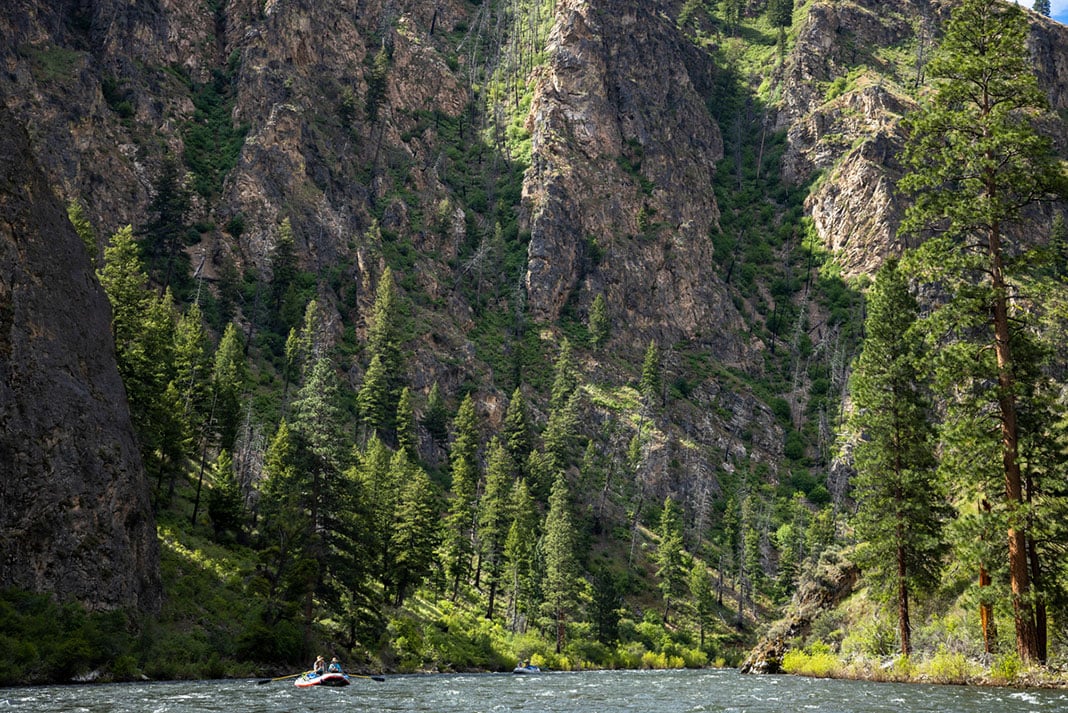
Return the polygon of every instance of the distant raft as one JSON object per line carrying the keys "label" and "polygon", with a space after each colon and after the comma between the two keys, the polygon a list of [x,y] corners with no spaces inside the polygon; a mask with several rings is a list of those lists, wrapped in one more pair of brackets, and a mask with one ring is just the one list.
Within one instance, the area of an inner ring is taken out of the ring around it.
{"label": "distant raft", "polygon": [[295,686],[299,688],[305,688],[318,686],[333,687],[342,687],[351,684],[350,677],[343,673],[331,672],[320,674],[309,672],[302,675],[295,680]]}
{"label": "distant raft", "polygon": [[542,671],[538,666],[530,664],[524,665],[517,665],[513,670],[513,674],[522,674],[539,673]]}

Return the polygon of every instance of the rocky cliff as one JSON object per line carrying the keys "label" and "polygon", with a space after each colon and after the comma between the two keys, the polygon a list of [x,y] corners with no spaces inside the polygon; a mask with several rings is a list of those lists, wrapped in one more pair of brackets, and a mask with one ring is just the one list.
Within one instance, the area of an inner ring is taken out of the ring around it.
{"label": "rocky cliff", "polygon": [[[759,246],[750,273],[783,264],[782,274],[759,276],[744,295],[714,247],[722,213],[714,189],[726,131],[715,122],[737,40],[712,13],[698,20],[696,33],[679,25],[684,4],[673,0],[531,0],[518,3],[398,0],[149,2],[13,0],[0,8],[0,91],[51,191],[83,202],[99,234],[148,223],[165,159],[177,160],[193,201],[182,226],[186,250],[210,292],[271,279],[271,258],[286,220],[292,225],[298,259],[338,334],[365,336],[375,285],[389,264],[413,308],[408,378],[419,399],[437,381],[450,396],[474,384],[483,412],[495,426],[521,369],[508,333],[487,316],[536,326],[539,355],[552,354],[566,329],[580,329],[596,296],[604,295],[612,327],[607,348],[581,353],[589,381],[628,385],[636,379],[645,346],[653,339],[664,349],[665,377],[683,396],[667,404],[662,441],[652,468],[672,472],[683,491],[696,476],[760,461],[775,480],[789,477],[783,446],[785,431],[805,429],[807,385],[822,367],[805,352],[805,341],[828,338],[793,242]],[[846,276],[864,275],[892,251],[902,207],[895,193],[901,116],[915,106],[917,80],[950,3],[933,0],[812,0],[796,5],[796,41],[750,81],[775,98],[767,126],[786,132],[782,176],[807,193],[804,209]],[[1035,16],[1031,42],[1039,75],[1056,109],[1068,106],[1068,37],[1066,28]],[[748,212],[773,216],[751,230],[777,231],[785,209],[765,200]],[[358,353],[342,366],[351,388],[359,388],[365,366]],[[245,293],[234,307],[234,319],[249,328],[256,300]],[[793,413],[773,415],[769,401],[787,396]],[[752,382],[777,371],[777,381],[758,395]],[[834,376],[840,386],[849,354],[842,348]],[[110,463],[132,475],[137,465],[117,455]],[[588,406],[592,425],[607,416],[596,401]],[[829,436],[825,409],[817,427],[825,449]],[[122,441],[99,434],[104,454]],[[739,168],[758,162],[738,146]],[[103,311],[78,327],[107,324]],[[1064,144],[1064,126],[1049,127]]]}
{"label": "rocky cliff", "polygon": [[155,527],[139,453],[135,443],[122,383],[117,370],[109,326],[110,306],[92,271],[86,249],[38,167],[25,132],[6,108],[0,107],[0,360],[0,582],[0,586],[47,592],[81,601],[91,609],[136,608],[152,612],[160,606],[159,558]]}
{"label": "rocky cliff", "polygon": [[[797,41],[783,68],[783,99],[777,125],[788,132],[789,147],[782,167],[789,180],[804,184],[820,171],[822,177],[813,187],[805,204],[823,244],[832,251],[847,277],[873,273],[888,254],[899,254],[902,248],[895,240],[904,207],[894,188],[902,170],[896,159],[906,139],[900,128],[900,118],[917,107],[917,91],[924,78],[924,66],[940,36],[942,24],[948,17],[954,3],[937,0],[848,0],[838,1],[816,0],[809,4],[799,27]],[[1068,27],[1034,13],[1028,13],[1031,24],[1029,43],[1039,81],[1055,111],[1063,109],[1068,101]],[[1064,122],[1045,127],[1062,148],[1067,145]]]}

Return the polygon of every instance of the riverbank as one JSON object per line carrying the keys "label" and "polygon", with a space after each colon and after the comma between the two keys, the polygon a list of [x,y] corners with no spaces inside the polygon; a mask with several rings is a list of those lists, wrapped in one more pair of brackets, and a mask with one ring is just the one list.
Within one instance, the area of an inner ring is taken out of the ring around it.
{"label": "riverbank", "polygon": [[784,656],[780,667],[784,673],[808,677],[903,683],[916,683],[1025,688],[1068,689],[1068,677],[1063,670],[1039,666],[1026,666],[1014,653],[994,657],[989,663],[969,658],[963,654],[940,651],[927,658],[899,657],[876,659],[860,656],[843,659],[823,647],[817,646],[802,650],[790,650]]}

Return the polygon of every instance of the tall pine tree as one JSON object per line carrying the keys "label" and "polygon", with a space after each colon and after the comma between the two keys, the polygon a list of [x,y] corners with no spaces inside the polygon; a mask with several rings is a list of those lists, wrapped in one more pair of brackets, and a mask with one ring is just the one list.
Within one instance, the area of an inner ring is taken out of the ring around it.
{"label": "tall pine tree", "polygon": [[868,295],[865,342],[849,386],[854,409],[849,420],[849,431],[855,434],[853,496],[858,505],[853,525],[863,545],[858,551],[859,563],[864,567],[873,590],[896,602],[901,655],[911,654],[910,602],[914,590],[932,587],[939,580],[944,542],[943,525],[948,516],[943,489],[935,476],[934,436],[930,407],[920,373],[920,347],[914,327],[919,308],[895,259],[890,259],[882,266]]}
{"label": "tall pine tree", "polygon": [[903,235],[927,237],[916,262],[919,275],[949,293],[930,321],[933,335],[951,334],[951,340],[942,346],[944,386],[954,385],[952,393],[967,395],[958,405],[991,414],[984,429],[998,433],[1003,493],[997,504],[1004,512],[1008,545],[1008,567],[1018,653],[1026,662],[1040,658],[1028,558],[1017,397],[1019,377],[1014,333],[1027,313],[1020,303],[1016,270],[1027,269],[1029,260],[1019,259],[1026,250],[1010,231],[1028,205],[1065,194],[1064,177],[1048,139],[1038,134],[1031,121],[1049,108],[1032,71],[1026,44],[1028,28],[1021,8],[1001,0],[965,0],[953,10],[942,45],[928,66],[929,74],[941,80],[930,103],[905,120],[910,136],[903,158],[908,171],[899,186],[915,198],[902,225]]}

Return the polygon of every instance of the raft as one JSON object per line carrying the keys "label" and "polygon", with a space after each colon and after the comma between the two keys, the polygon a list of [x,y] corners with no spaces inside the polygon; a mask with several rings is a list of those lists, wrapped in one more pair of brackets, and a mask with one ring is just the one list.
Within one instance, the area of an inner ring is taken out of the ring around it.
{"label": "raft", "polygon": [[303,674],[295,680],[295,686],[301,688],[320,686],[333,687],[340,687],[349,685],[351,681],[346,674],[333,672],[328,672],[323,674],[309,673]]}

